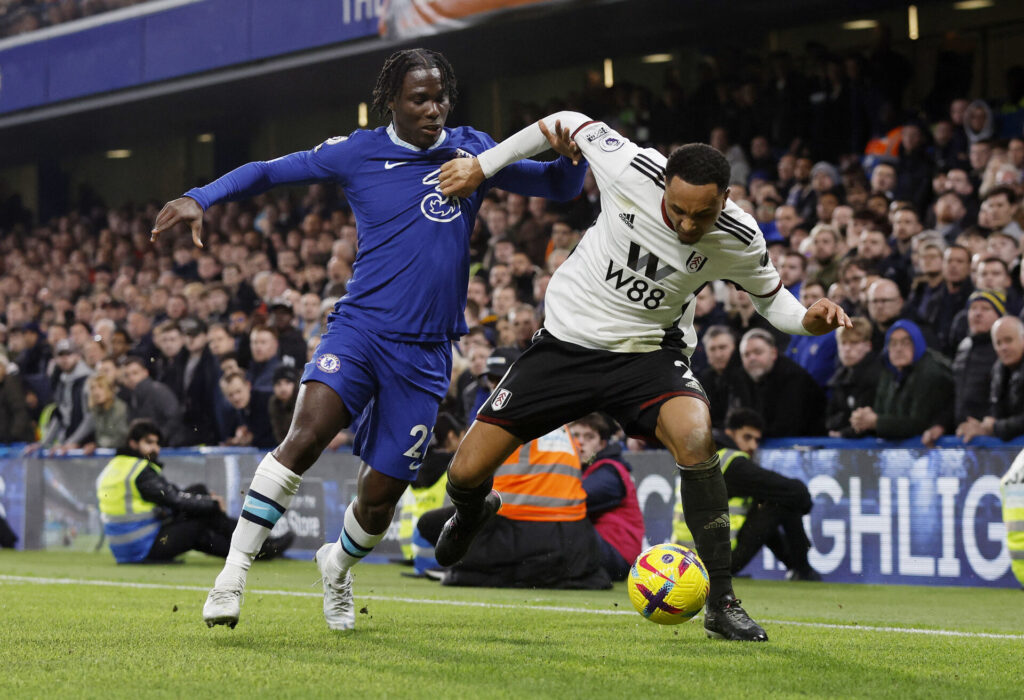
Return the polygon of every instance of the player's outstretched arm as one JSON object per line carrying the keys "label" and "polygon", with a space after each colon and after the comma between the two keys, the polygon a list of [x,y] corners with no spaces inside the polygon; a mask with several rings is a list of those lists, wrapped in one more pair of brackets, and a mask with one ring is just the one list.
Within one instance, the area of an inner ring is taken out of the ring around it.
{"label": "player's outstretched arm", "polygon": [[805,308],[780,282],[780,288],[773,294],[767,297],[749,296],[756,310],[776,328],[785,333],[793,335],[822,335],[841,327],[852,327],[851,321],[841,307],[826,298],[821,299],[809,308]]}
{"label": "player's outstretched arm", "polygon": [[258,194],[280,184],[296,184],[320,181],[335,177],[341,168],[343,145],[344,139],[332,139],[310,151],[302,151],[269,161],[254,161],[241,166],[203,187],[193,188],[182,197],[167,203],[158,215],[151,232],[151,241],[156,241],[160,234],[180,222],[186,222],[192,228],[193,240],[198,247],[202,247],[201,237],[203,212],[210,206],[221,201],[244,198]]}
{"label": "player's outstretched arm", "polygon": [[190,227],[194,244],[198,247],[203,248],[201,238],[204,209],[191,197],[181,197],[166,203],[158,214],[151,232],[151,242],[156,242],[161,233],[183,222]]}
{"label": "player's outstretched arm", "polygon": [[574,165],[579,163],[581,157],[578,147],[572,142],[571,133],[590,120],[587,116],[574,112],[559,112],[525,128],[475,158],[453,159],[442,166],[439,181],[442,194],[449,196],[467,197],[485,180],[493,176],[507,166],[540,153],[550,148],[572,159]]}

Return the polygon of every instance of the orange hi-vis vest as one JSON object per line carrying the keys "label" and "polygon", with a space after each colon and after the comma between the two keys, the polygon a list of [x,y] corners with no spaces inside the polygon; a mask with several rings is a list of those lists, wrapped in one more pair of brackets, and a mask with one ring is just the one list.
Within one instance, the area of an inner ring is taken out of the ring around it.
{"label": "orange hi-vis vest", "polygon": [[557,522],[577,521],[586,518],[586,493],[583,488],[581,464],[575,444],[565,426],[523,445],[511,455],[495,473],[493,486],[501,495],[503,504],[498,514],[511,520]]}

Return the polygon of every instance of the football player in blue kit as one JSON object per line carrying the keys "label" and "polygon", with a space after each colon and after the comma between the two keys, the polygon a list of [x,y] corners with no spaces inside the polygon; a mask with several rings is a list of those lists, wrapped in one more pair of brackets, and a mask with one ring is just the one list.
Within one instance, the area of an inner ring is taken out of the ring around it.
{"label": "football player in blue kit", "polygon": [[190,226],[195,244],[201,246],[202,213],[213,203],[247,197],[284,183],[332,181],[342,186],[358,226],[358,250],[347,292],[337,303],[312,361],[305,368],[293,420],[285,440],[261,461],[247,493],[226,561],[204,605],[203,616],[208,625],[236,625],[247,573],[266,536],[291,503],[303,476],[335,435],[361,415],[352,451],[361,458],[357,497],[347,509],[339,541],[322,546],[316,556],[324,587],[324,615],[330,629],[352,629],[355,617],[350,568],[368,554],[385,535],[400,497],[420,466],[451,371],[451,343],[468,331],[464,318],[469,270],[469,237],[486,188],[498,187],[526,195],[565,200],[578,196],[586,170],[563,157],[550,163],[526,161],[505,170],[467,198],[442,196],[438,182],[441,165],[453,157],[473,157],[496,144],[491,137],[470,127],[443,127],[456,98],[456,79],[444,55],[424,49],[401,50],[387,59],[373,91],[374,109],[391,119],[389,126],[332,138],[309,151],[294,153],[271,161],[249,163],[165,205],[156,218],[152,238],[181,222]]}

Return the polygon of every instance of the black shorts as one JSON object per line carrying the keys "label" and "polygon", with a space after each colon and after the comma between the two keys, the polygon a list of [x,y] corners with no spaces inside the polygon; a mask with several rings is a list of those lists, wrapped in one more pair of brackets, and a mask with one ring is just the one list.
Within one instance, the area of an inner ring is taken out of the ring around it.
{"label": "black shorts", "polygon": [[708,404],[703,388],[689,370],[687,358],[677,350],[664,349],[643,353],[623,353],[590,349],[556,339],[542,328],[528,349],[509,369],[478,413],[477,420],[499,426],[526,442],[595,411],[607,412],[631,435],[650,439],[654,438],[658,412],[662,403],[676,396],[691,396]]}

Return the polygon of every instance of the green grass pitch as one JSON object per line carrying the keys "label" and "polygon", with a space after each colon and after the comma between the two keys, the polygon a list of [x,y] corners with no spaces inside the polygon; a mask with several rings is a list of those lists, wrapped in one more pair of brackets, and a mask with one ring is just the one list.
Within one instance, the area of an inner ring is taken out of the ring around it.
{"label": "green grass pitch", "polygon": [[947,589],[737,580],[736,589],[749,613],[764,625],[771,640],[766,644],[736,644],[706,639],[699,618],[675,627],[660,627],[632,612],[623,584],[602,592],[460,589],[400,576],[401,566],[364,564],[355,570],[357,627],[352,633],[330,632],[323,624],[316,567],[312,562],[288,560],[254,565],[238,628],[207,628],[200,618],[205,592],[221,566],[216,559],[195,555],[181,565],[118,567],[108,553],[0,552],[0,698],[317,698],[679,698],[764,697],[1021,698],[1024,690],[1021,660],[1024,655],[1024,594],[1019,590]]}

